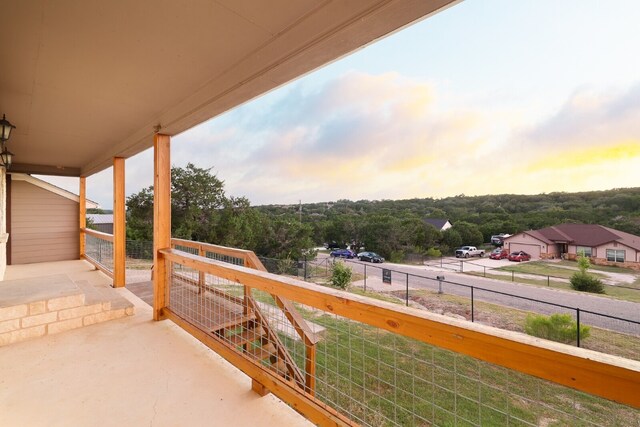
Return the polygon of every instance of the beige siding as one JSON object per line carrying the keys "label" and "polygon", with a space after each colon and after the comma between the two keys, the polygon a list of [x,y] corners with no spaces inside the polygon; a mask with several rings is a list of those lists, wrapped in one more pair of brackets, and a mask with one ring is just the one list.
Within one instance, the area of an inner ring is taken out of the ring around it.
{"label": "beige siding", "polygon": [[15,180],[11,184],[11,264],[22,264],[40,262],[78,259],[79,251],[79,236],[78,203],[27,182]]}
{"label": "beige siding", "polygon": [[595,249],[593,256],[599,258],[606,259],[606,249],[625,250],[625,262],[640,262],[640,252],[621,243],[611,242],[593,249]]}
{"label": "beige siding", "polygon": [[505,244],[505,248],[510,252],[519,251],[521,250],[529,254],[534,258],[540,258],[541,254],[547,254],[549,250],[554,251],[553,245],[549,246],[545,243],[525,233],[520,233],[506,239]]}

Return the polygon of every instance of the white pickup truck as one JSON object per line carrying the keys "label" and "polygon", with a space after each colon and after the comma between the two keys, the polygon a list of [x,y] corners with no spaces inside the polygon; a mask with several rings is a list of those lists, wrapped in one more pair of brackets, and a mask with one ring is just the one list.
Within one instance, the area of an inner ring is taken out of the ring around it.
{"label": "white pickup truck", "polygon": [[484,257],[485,253],[485,251],[484,250],[480,250],[473,246],[463,246],[455,251],[455,254],[456,258],[467,258],[476,256],[483,257]]}

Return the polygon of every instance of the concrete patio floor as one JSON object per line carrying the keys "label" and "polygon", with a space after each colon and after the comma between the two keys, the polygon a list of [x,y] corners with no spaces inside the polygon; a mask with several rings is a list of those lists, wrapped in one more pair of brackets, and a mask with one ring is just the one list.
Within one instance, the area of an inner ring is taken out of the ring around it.
{"label": "concrete patio floor", "polygon": [[[36,339],[0,348],[0,425],[5,426],[225,426],[310,426],[309,422],[281,401],[270,395],[261,398],[251,390],[250,379],[170,321],[152,322],[150,307],[126,289],[117,289],[119,293],[135,304],[135,315],[59,334]],[[100,280],[94,271],[86,271],[86,266],[73,262],[64,265],[53,263],[47,268],[51,275],[66,272],[71,276]],[[12,278],[24,277],[16,271],[9,272]]]}

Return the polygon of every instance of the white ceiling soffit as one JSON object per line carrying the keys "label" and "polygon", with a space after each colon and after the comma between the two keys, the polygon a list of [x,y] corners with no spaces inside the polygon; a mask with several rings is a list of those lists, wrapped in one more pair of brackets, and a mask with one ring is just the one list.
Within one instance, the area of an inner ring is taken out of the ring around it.
{"label": "white ceiling soffit", "polygon": [[2,5],[3,23],[0,28],[0,110],[16,127],[8,146],[15,155],[15,171],[42,174],[89,175],[111,166],[113,157],[129,157],[152,146],[155,125],[161,125],[160,133],[175,135],[366,45],[407,25],[456,3],[451,0],[129,0],[3,0]]}

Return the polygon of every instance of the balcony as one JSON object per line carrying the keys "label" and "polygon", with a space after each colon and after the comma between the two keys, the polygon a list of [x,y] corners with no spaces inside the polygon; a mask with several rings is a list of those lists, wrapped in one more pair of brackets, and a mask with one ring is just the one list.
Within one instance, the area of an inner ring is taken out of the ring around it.
{"label": "balcony", "polygon": [[[245,7],[217,2],[193,3],[190,7],[142,0],[133,7],[124,1],[114,8],[97,7],[97,2],[11,2],[2,12],[11,17],[0,30],[6,41],[0,49],[7,68],[0,91],[7,115],[17,127],[8,145],[15,154],[14,172],[79,177],[79,212],[73,216],[68,248],[73,248],[73,260],[7,269],[5,280],[26,280],[36,287],[61,280],[79,289],[82,281],[108,287],[135,307],[135,314],[91,325],[76,321],[77,329],[0,347],[0,425],[309,425],[575,425],[637,425],[640,418],[640,363],[432,314],[267,273],[251,251],[171,239],[171,137],[407,25],[457,3],[453,0],[416,1],[282,2],[279,8],[264,7],[264,2],[248,1]],[[154,146],[153,282],[146,285],[151,307],[126,290],[125,159]],[[86,178],[111,166],[114,174],[114,235],[86,230]],[[0,185],[0,278],[3,273],[8,210],[4,188]],[[0,181],[5,182],[6,169],[0,167]]]}
{"label": "balcony", "polygon": [[[125,289],[110,289],[135,305],[134,315],[58,334],[0,347],[0,426],[86,425],[205,425],[214,419],[222,425],[253,426],[260,422],[290,426],[312,425],[285,404],[273,397],[261,398],[251,391],[251,379],[171,322],[151,322],[152,311],[150,306]],[[86,281],[105,284],[112,281],[84,260],[7,267],[6,282],[0,282],[0,295],[3,285],[17,279],[46,281],[47,277],[66,275],[76,282]]]}

